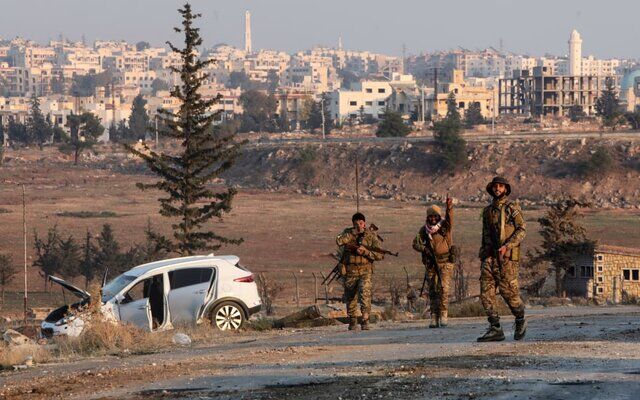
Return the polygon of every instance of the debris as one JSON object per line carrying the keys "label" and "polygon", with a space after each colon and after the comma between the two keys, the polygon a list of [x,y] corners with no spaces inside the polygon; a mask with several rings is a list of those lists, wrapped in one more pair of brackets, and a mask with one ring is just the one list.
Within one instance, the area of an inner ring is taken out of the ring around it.
{"label": "debris", "polygon": [[178,345],[185,346],[190,346],[192,342],[190,337],[183,333],[179,333],[179,332],[174,334],[173,339],[173,343]]}
{"label": "debris", "polygon": [[26,336],[12,329],[7,329],[3,334],[2,339],[10,346],[19,346],[33,344],[35,343],[32,340]]}

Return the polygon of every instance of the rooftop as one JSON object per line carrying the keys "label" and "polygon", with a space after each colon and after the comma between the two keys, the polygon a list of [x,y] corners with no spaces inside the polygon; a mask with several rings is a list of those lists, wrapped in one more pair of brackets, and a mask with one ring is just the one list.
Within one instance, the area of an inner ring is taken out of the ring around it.
{"label": "rooftop", "polygon": [[597,245],[594,251],[596,253],[601,253],[618,255],[622,255],[635,256],[640,257],[640,248],[631,248],[618,246],[602,245]]}

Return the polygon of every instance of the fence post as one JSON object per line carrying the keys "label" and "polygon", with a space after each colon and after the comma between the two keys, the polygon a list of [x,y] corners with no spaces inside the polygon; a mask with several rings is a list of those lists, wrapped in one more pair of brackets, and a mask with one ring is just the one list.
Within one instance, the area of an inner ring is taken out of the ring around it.
{"label": "fence post", "polygon": [[[328,284],[326,283],[322,286],[324,286],[325,298],[325,304],[329,304],[328,291]],[[321,274],[320,272],[322,279],[323,277],[323,282],[326,282],[326,278],[324,273],[322,271]]]}
{"label": "fence post", "polygon": [[312,274],[314,281],[314,304],[317,304],[318,296],[318,292],[317,277],[315,273],[316,272],[312,273]]}
{"label": "fence post", "polygon": [[299,296],[299,291],[298,278],[295,272],[292,272],[295,281],[296,295],[295,294],[296,301],[296,305],[298,309],[300,307]]}

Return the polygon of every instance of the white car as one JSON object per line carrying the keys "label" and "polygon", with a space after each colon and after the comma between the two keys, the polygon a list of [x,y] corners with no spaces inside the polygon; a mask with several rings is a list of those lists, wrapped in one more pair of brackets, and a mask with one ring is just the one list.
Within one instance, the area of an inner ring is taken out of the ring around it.
{"label": "white car", "polygon": [[[147,330],[163,330],[170,329],[179,324],[199,324],[207,317],[214,326],[223,331],[239,329],[250,316],[261,309],[261,301],[253,275],[245,268],[239,264],[239,258],[235,256],[219,256],[209,255],[176,258],[149,263],[138,266],[118,276],[103,286],[101,311],[106,317],[132,324]],[[41,333],[44,338],[59,335],[78,336],[83,330],[88,314],[84,311],[90,301],[90,294],[57,277],[50,277],[50,280],[61,285],[83,300],[72,305],[66,305],[51,312],[41,325]]]}

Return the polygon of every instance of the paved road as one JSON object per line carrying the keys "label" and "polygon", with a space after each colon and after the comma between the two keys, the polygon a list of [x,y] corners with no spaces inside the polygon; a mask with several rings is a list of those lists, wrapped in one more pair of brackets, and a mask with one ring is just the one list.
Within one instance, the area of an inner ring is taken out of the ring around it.
{"label": "paved road", "polygon": [[[584,138],[599,138],[621,140],[640,140],[640,132],[604,132],[560,133],[522,132],[510,134],[463,134],[462,136],[469,142],[512,141],[527,140],[543,140],[547,139],[560,140],[576,140]],[[252,141],[248,144],[253,146],[266,145],[289,144],[352,143],[405,143],[432,142],[434,137],[428,136],[421,137],[391,138],[365,137],[327,137],[324,141],[321,137],[307,138],[288,138],[284,137],[279,139],[263,139]]]}

